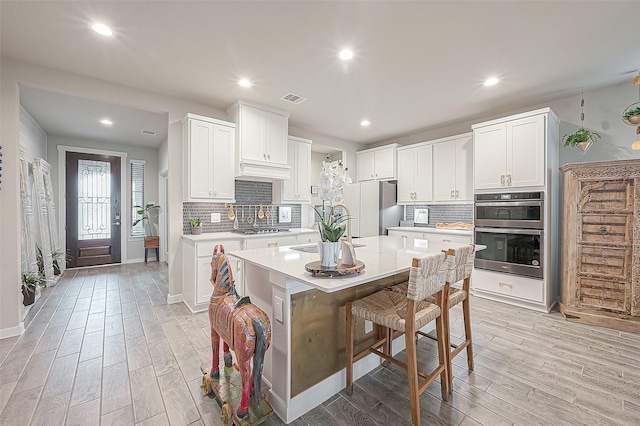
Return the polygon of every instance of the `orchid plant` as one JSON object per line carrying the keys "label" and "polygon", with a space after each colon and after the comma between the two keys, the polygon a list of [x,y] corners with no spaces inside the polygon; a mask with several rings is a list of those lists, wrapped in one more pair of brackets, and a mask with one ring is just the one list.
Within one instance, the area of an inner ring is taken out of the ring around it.
{"label": "orchid plant", "polygon": [[345,215],[339,216],[335,214],[335,206],[344,202],[344,187],[352,182],[351,178],[347,172],[348,168],[344,167],[343,161],[332,162],[328,155],[323,163],[320,175],[319,188],[319,194],[323,202],[322,212],[315,210],[319,220],[318,225],[318,231],[323,242],[338,242],[346,230],[346,222],[350,218]]}

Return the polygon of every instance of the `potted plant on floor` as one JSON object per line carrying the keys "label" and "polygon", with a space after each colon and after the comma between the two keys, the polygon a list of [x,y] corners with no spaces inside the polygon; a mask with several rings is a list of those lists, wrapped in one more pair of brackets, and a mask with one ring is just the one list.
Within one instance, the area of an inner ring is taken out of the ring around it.
{"label": "potted plant on floor", "polygon": [[201,219],[195,218],[196,219],[191,218],[193,219],[189,219],[192,228],[191,229],[191,233],[194,235],[200,235],[202,232],[202,223]]}
{"label": "potted plant on floor", "polygon": [[36,273],[23,273],[21,277],[21,288],[23,296],[23,306],[29,306],[35,302],[36,287],[41,281],[40,275]]}
{"label": "potted plant on floor", "polygon": [[151,215],[161,207],[154,203],[147,203],[144,207],[140,206],[133,206],[137,209],[136,213],[140,216],[137,220],[133,222],[133,226],[135,226],[141,222],[146,223],[146,227],[144,240],[145,258],[145,264],[147,259],[146,253],[148,249],[156,248],[156,254],[158,254],[159,248],[159,237],[153,235],[153,227],[151,223]]}

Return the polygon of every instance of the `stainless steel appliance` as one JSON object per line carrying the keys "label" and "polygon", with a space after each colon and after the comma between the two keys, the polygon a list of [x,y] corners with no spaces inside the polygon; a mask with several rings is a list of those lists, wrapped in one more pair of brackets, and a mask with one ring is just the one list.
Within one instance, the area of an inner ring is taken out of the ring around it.
{"label": "stainless steel appliance", "polygon": [[347,185],[344,192],[345,196],[344,203],[348,208],[352,218],[352,236],[357,237],[364,237],[382,235],[387,235],[389,227],[398,226],[403,215],[403,207],[396,204],[396,182],[365,181]]}
{"label": "stainless steel appliance", "polygon": [[475,197],[475,243],[485,245],[486,249],[476,253],[475,268],[484,269],[541,278],[543,277],[544,241],[544,194],[540,192],[518,193],[478,194]]}

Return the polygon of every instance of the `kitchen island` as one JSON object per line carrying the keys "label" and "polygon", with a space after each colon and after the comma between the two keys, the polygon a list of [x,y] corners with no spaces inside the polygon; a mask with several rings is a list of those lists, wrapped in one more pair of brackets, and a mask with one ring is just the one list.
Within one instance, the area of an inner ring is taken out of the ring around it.
{"label": "kitchen island", "polygon": [[[365,263],[363,272],[339,277],[316,277],[305,270],[305,265],[318,260],[318,254],[313,252],[313,245],[268,248],[228,252],[244,262],[244,290],[254,303],[266,312],[271,319],[272,333],[271,347],[266,353],[263,377],[270,389],[270,401],[279,417],[288,423],[314,408],[345,387],[345,303],[369,295],[382,288],[406,281],[413,258],[462,246],[458,243],[380,236],[353,240],[357,259]],[[356,353],[377,340],[378,329],[363,321],[355,323],[355,335]],[[354,375],[356,379],[377,367],[381,362],[379,357],[369,355],[354,364]],[[394,354],[404,349],[404,338],[398,338],[394,343]],[[430,323],[426,330],[434,328]]]}

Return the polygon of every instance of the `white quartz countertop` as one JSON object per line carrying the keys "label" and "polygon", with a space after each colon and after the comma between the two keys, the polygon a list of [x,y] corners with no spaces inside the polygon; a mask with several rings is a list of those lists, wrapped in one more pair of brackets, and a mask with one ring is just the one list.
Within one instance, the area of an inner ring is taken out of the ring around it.
{"label": "white quartz countertop", "polygon": [[255,249],[238,251],[230,251],[228,254],[270,271],[282,274],[298,282],[326,292],[334,292],[369,282],[409,270],[414,257],[421,257],[447,249],[459,247],[464,244],[426,240],[414,240],[398,237],[379,236],[375,237],[358,238],[353,241],[355,245],[363,245],[355,248],[356,258],[365,263],[365,269],[359,273],[337,277],[315,277],[304,269],[306,264],[319,260],[319,253],[308,253],[295,250],[295,247],[309,247],[310,245]]}
{"label": "white quartz countertop", "polygon": [[202,242],[219,240],[238,239],[269,238],[268,237],[280,236],[284,237],[289,236],[294,236],[307,233],[313,233],[318,231],[308,228],[290,228],[289,231],[278,232],[276,233],[252,234],[241,234],[228,231],[222,232],[215,232],[205,233],[198,235],[186,234],[182,235],[183,240],[194,242]]}
{"label": "white quartz countertop", "polygon": [[472,236],[474,232],[470,230],[458,229],[447,229],[427,227],[389,227],[388,230],[402,231],[411,232],[416,232],[435,233],[440,234],[459,235]]}

